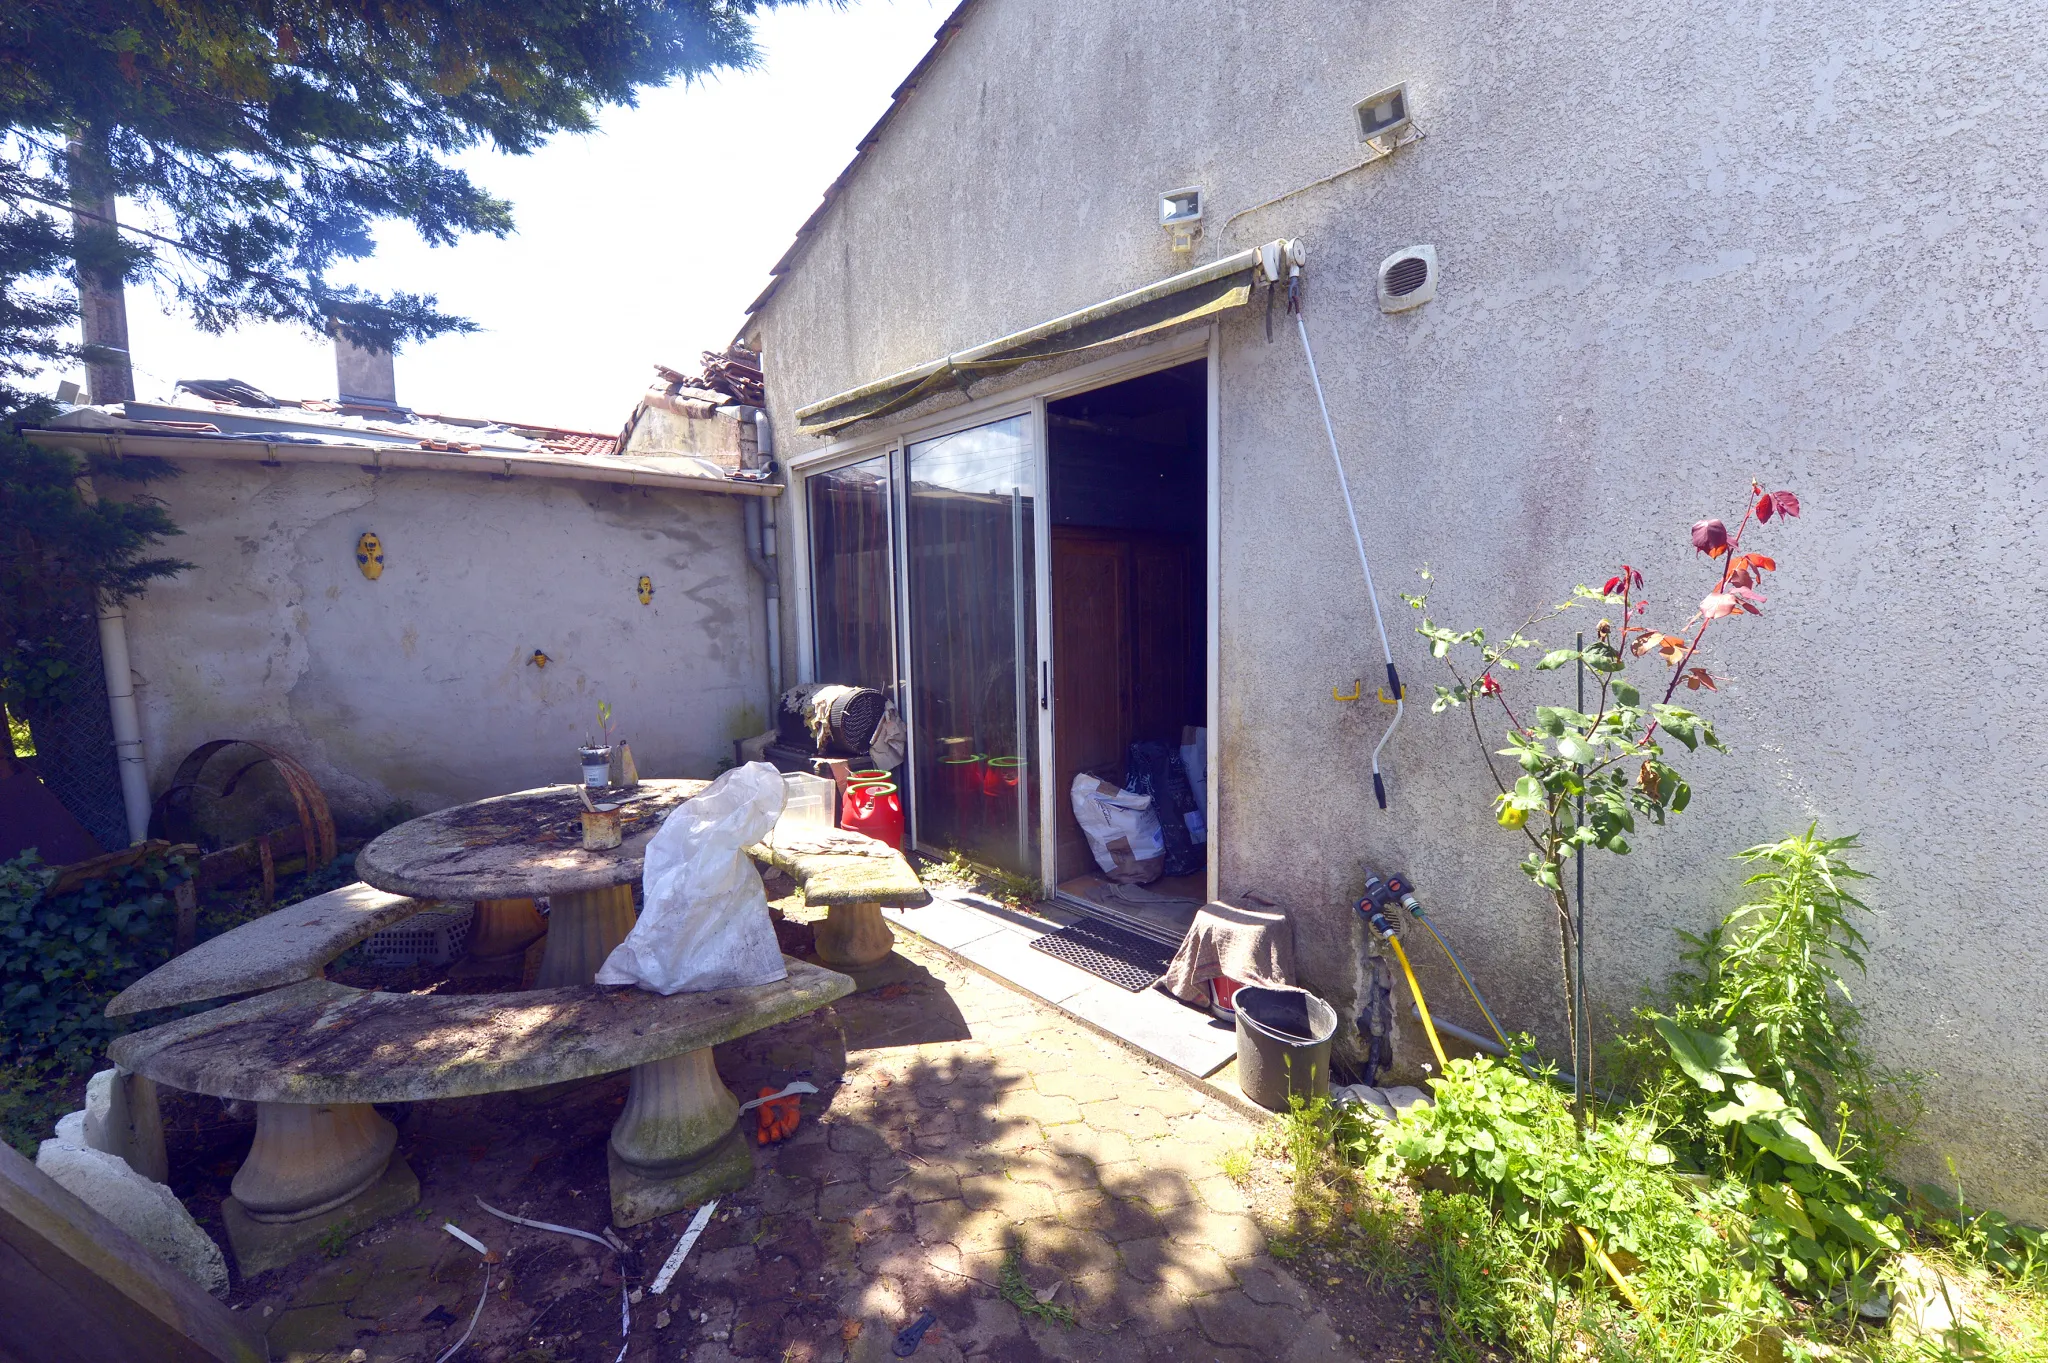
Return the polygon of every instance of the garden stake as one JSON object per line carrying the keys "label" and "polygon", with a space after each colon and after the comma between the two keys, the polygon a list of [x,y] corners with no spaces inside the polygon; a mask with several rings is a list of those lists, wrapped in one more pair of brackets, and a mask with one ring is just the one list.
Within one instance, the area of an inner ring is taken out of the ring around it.
{"label": "garden stake", "polygon": [[[1574,976],[1573,1040],[1574,1060],[1574,1107],[1579,1123],[1584,1124],[1586,1091],[1591,1087],[1591,1051],[1590,1028],[1586,1020],[1585,954],[1585,850],[1582,846],[1575,858],[1576,896],[1576,920],[1574,928],[1577,961]],[[1577,708],[1583,715],[1585,707],[1584,635],[1582,630],[1576,633]],[[1576,801],[1575,823],[1582,828],[1586,820],[1583,785]],[[1582,1034],[1585,1047],[1585,1063],[1581,1064],[1580,1047]],[[1584,766],[1575,767],[1583,779]]]}

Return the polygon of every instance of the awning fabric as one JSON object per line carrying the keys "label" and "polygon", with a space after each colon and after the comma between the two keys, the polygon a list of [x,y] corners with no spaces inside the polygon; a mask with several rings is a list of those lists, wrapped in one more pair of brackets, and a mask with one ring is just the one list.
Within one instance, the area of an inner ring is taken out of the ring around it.
{"label": "awning fabric", "polygon": [[1261,249],[1252,248],[1024,330],[901,372],[799,409],[796,415],[804,433],[820,434],[902,410],[947,387],[965,388],[973,380],[1013,369],[1034,360],[1073,354],[1138,337],[1248,303],[1258,271]]}

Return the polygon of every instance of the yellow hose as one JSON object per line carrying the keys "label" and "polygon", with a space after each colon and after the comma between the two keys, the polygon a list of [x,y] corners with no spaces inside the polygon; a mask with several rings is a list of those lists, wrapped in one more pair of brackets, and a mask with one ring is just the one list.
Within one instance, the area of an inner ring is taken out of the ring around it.
{"label": "yellow hose", "polygon": [[1387,937],[1402,967],[1432,1048],[1442,1070],[1447,1071],[1448,1061],[1435,1029],[1426,1003],[1403,947],[1396,934],[1389,932]]}
{"label": "yellow hose", "polygon": [[1610,1278],[1626,1301],[1640,1314],[1648,1316],[1643,1304],[1618,1267],[1587,1228],[1574,1225],[1585,1248]]}

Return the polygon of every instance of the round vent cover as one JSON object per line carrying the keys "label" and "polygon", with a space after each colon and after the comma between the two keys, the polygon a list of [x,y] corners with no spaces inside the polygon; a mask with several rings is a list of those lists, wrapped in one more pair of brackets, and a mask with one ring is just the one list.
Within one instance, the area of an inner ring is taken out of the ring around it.
{"label": "round vent cover", "polygon": [[1384,278],[1385,291],[1391,296],[1402,297],[1414,293],[1428,281],[1430,271],[1427,261],[1417,256],[1406,256],[1396,261],[1388,270]]}
{"label": "round vent cover", "polygon": [[1437,281],[1437,264],[1433,245],[1417,245],[1394,253],[1381,262],[1378,272],[1378,300],[1382,310],[1391,314],[1412,309],[1434,300]]}

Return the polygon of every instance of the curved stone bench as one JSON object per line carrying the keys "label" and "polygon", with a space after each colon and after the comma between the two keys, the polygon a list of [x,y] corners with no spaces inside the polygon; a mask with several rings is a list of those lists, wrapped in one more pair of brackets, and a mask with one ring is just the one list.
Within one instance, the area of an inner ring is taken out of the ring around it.
{"label": "curved stone bench", "polygon": [[610,1139],[615,1224],[630,1226],[741,1184],[752,1176],[751,1157],[737,1123],[739,1104],[716,1075],[711,1047],[803,1014],[852,992],[846,975],[791,960],[787,979],[766,985],[664,996],[637,989],[575,986],[493,995],[409,995],[363,991],[324,980],[308,980],[117,1039],[109,1052],[119,1066],[173,1088],[258,1104],[257,1135],[223,1212],[241,1260],[240,1217],[264,1225],[307,1221],[350,1201],[383,1179],[396,1141],[396,1130],[374,1111],[373,1104],[432,1100],[528,1089],[631,1069],[632,1089]]}
{"label": "curved stone bench", "polygon": [[893,947],[893,932],[881,913],[881,907],[918,907],[930,902],[930,896],[902,854],[886,844],[851,830],[823,829],[768,840],[747,850],[752,857],[789,873],[803,890],[807,906],[825,908],[828,915],[816,934],[818,960],[833,969],[851,975],[860,989],[880,982]]}
{"label": "curved stone bench", "polygon": [[420,900],[379,891],[359,881],[281,908],[191,947],[113,998],[104,1011],[111,1018],[182,1004],[233,996],[319,978],[329,962],[379,931],[416,914],[426,905]]}

